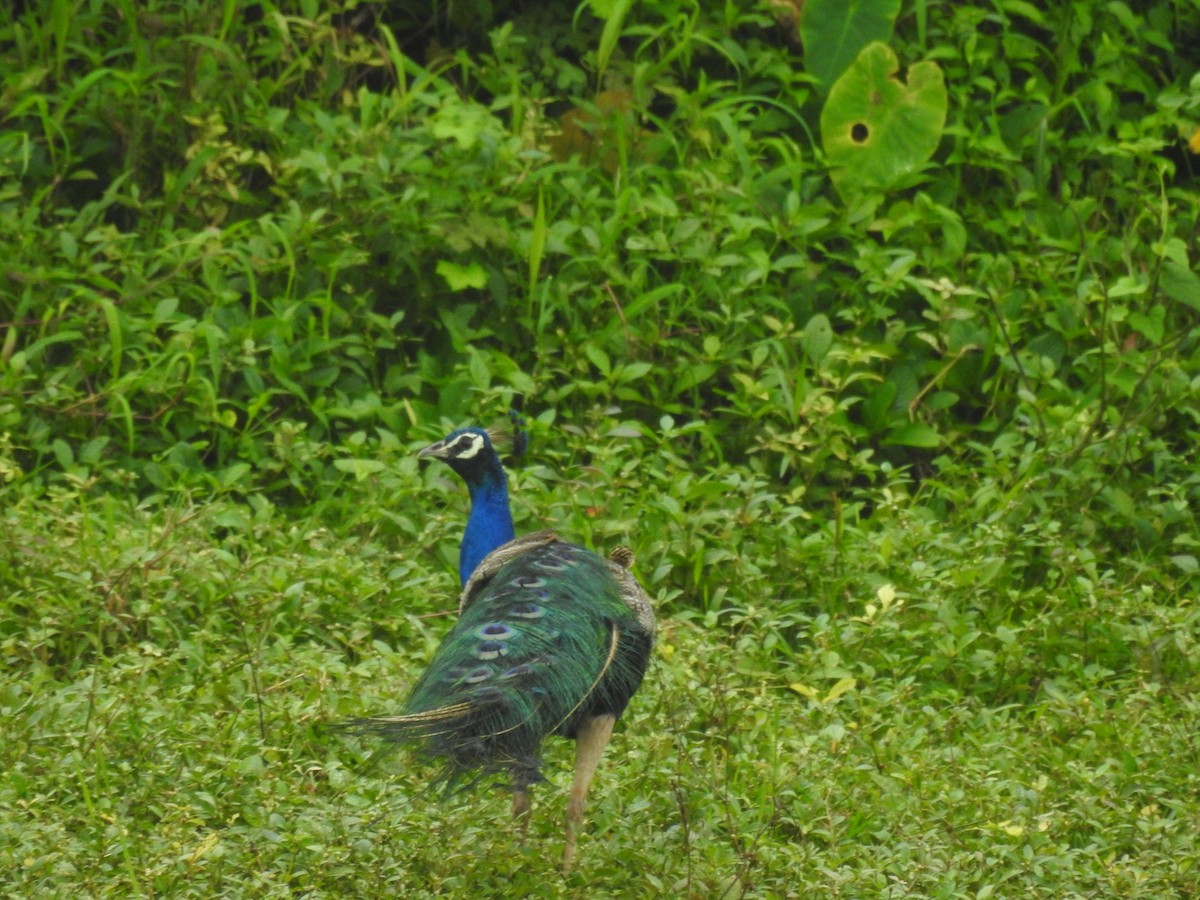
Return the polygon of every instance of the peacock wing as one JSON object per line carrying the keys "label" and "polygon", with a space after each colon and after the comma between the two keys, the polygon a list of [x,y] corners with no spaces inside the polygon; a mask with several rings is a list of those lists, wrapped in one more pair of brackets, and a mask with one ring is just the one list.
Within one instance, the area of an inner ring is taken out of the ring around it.
{"label": "peacock wing", "polygon": [[557,541],[557,534],[549,529],[519,537],[502,545],[491,552],[479,563],[461,592],[459,600],[459,610],[460,616],[469,604],[505,565],[530,550]]}
{"label": "peacock wing", "polygon": [[539,780],[540,744],[551,733],[572,737],[581,719],[603,713],[619,714],[642,680],[652,639],[627,596],[635,582],[625,566],[543,532],[503,545],[482,562],[463,591],[461,618],[444,640],[399,716],[364,720],[355,725],[395,740],[416,742],[425,753],[446,763],[445,774],[451,781],[469,770],[509,772],[517,788]]}

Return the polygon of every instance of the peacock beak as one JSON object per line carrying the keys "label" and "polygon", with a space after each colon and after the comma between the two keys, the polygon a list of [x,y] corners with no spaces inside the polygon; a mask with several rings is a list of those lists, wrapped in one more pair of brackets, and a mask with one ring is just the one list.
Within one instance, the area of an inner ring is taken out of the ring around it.
{"label": "peacock beak", "polygon": [[417,459],[432,458],[447,458],[447,440],[440,440],[420,450],[417,455]]}

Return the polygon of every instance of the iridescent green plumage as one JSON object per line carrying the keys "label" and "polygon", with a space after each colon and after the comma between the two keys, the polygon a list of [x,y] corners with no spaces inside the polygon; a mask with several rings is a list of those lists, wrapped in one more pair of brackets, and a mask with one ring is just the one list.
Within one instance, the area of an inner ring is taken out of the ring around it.
{"label": "iridescent green plumage", "polygon": [[460,617],[397,715],[360,719],[347,724],[354,730],[413,745],[443,765],[443,778],[452,785],[472,776],[502,775],[514,793],[514,812],[523,825],[529,814],[528,786],[541,780],[541,744],[547,736],[558,735],[576,740],[575,771],[567,806],[564,866],[570,869],[588,789],[615,723],[643,679],[653,642],[654,618],[649,598],[631,573],[632,553],[621,547],[605,558],[544,531],[513,540],[506,478],[488,431],[465,427],[420,452],[421,457],[441,458],[464,479],[470,491],[471,507],[460,553],[460,573],[465,582],[460,601]]}
{"label": "iridescent green plumage", "polygon": [[581,720],[604,714],[619,715],[643,678],[652,639],[643,611],[641,622],[626,598],[629,581],[623,566],[578,546],[547,538],[488,572],[488,560],[479,567],[487,576],[473,579],[464,593],[464,610],[397,717],[362,720],[357,725],[390,739],[416,743],[423,753],[446,763],[445,776],[454,782],[467,773],[507,773],[514,788],[521,789],[540,779],[540,745],[551,733],[574,739]]}

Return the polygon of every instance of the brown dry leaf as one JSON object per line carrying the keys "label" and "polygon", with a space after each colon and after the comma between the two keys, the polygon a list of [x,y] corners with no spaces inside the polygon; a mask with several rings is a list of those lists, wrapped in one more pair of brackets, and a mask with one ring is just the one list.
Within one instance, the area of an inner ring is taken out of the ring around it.
{"label": "brown dry leaf", "polygon": [[619,141],[623,139],[629,141],[631,155],[637,154],[648,133],[637,126],[632,94],[623,90],[609,90],[598,93],[594,102],[594,109],[577,107],[570,109],[559,118],[560,133],[549,137],[547,141],[551,154],[556,160],[565,161],[577,153],[586,161],[598,163],[607,171],[616,171],[619,159]]}

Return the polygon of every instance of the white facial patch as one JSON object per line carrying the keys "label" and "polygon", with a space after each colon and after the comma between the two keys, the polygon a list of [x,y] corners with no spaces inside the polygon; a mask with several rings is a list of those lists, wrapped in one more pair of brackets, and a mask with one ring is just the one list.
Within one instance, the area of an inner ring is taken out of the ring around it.
{"label": "white facial patch", "polygon": [[457,439],[449,449],[451,456],[458,459],[470,459],[476,456],[484,447],[484,439],[476,434],[464,434]]}

